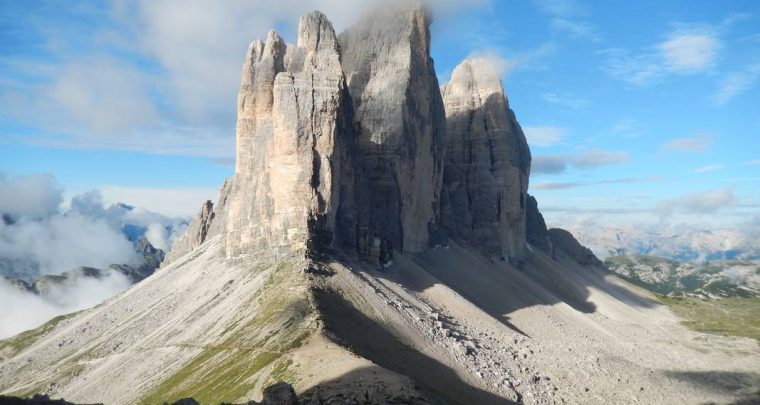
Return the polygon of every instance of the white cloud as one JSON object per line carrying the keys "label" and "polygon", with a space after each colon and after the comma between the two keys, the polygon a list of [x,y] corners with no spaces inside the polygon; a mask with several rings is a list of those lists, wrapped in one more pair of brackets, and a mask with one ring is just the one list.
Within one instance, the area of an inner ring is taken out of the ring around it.
{"label": "white cloud", "polygon": [[569,94],[545,93],[541,95],[543,99],[548,102],[554,104],[577,110],[585,108],[590,105],[590,101],[586,99],[573,96]]}
{"label": "white cloud", "polygon": [[710,164],[712,165],[708,165],[702,166],[694,170],[694,173],[705,173],[712,172],[718,170],[719,170],[725,167],[725,165],[721,164]]}
{"label": "white cloud", "polygon": [[98,188],[103,196],[104,201],[109,204],[121,202],[127,202],[157,213],[172,217],[182,217],[195,216],[204,201],[209,200],[216,202],[220,191],[216,188],[147,188],[135,187],[103,186]]}
{"label": "white cloud", "polygon": [[[127,288],[132,283],[118,272],[106,270],[111,264],[140,264],[140,259],[128,237],[136,239],[143,234],[156,248],[167,249],[184,230],[186,225],[183,219],[171,218],[138,208],[121,205],[106,206],[97,190],[73,196],[67,205],[63,204],[63,192],[50,176],[7,176],[0,172],[0,309],[0,339],[40,324],[53,316],[89,307]],[[58,275],[67,273],[64,283],[46,283],[45,292],[39,295],[9,285],[3,277],[9,277],[31,282],[43,275]],[[75,269],[86,266],[105,270],[100,277],[86,277]],[[196,211],[201,202],[199,197],[196,201]]]}
{"label": "white cloud", "polygon": [[549,126],[523,126],[522,128],[527,138],[528,142],[531,147],[549,147],[558,144],[565,137],[565,131],[561,128]]}
{"label": "white cloud", "polygon": [[[531,167],[531,173],[534,175],[549,174],[560,174],[565,172],[570,165],[578,169],[585,170],[593,169],[602,166],[620,164],[628,161],[630,157],[627,151],[607,151],[596,149],[589,149],[573,154],[564,154],[534,155]],[[621,182],[628,179],[619,179],[615,182]],[[560,187],[547,186],[555,189]],[[572,183],[575,185],[580,185],[580,183]],[[558,183],[551,183],[555,185]]]}
{"label": "white cloud", "polygon": [[731,73],[726,76],[722,81],[718,89],[712,96],[713,101],[718,105],[723,105],[727,103],[733,98],[751,88],[760,76],[760,64],[755,64],[744,70]]}
{"label": "white cloud", "polygon": [[629,154],[625,151],[606,151],[595,149],[591,149],[583,152],[572,159],[572,162],[575,167],[582,169],[590,169],[606,165],[611,165],[623,163],[629,160]]}
{"label": "white cloud", "polygon": [[573,0],[535,0],[540,9],[551,17],[550,26],[557,33],[578,39],[587,39],[595,42],[599,42],[603,39],[595,27],[585,19],[587,11],[582,4]]}
{"label": "white cloud", "polygon": [[677,138],[673,139],[662,146],[662,149],[666,150],[698,152],[706,150],[711,144],[711,134],[702,134],[693,137]]}
{"label": "white cloud", "polygon": [[704,70],[714,65],[720,43],[714,35],[708,34],[695,34],[693,33],[676,35],[657,45],[665,62],[668,69],[675,72],[696,72]]}
{"label": "white cloud", "polygon": [[488,50],[490,51],[479,51],[473,52],[465,59],[472,62],[474,67],[487,70],[485,73],[490,76],[494,75],[500,77],[507,75],[516,65],[516,61],[505,58],[496,51]]}
{"label": "white cloud", "polygon": [[0,171],[0,208],[0,214],[5,214],[14,217],[23,217],[40,218],[45,217],[56,211],[63,200],[61,191],[56,184],[52,176],[39,175],[8,177]]}
{"label": "white cloud", "polygon": [[535,175],[546,174],[559,174],[564,173],[567,169],[568,164],[566,155],[537,155],[533,157],[531,164],[531,174]]}
{"label": "white cloud", "polygon": [[733,187],[726,187],[721,189],[704,191],[692,193],[679,198],[660,202],[657,207],[657,211],[661,216],[666,217],[671,215],[677,211],[701,215],[714,214],[720,210],[735,204],[737,200],[734,194]]}
{"label": "white cloud", "polygon": [[126,130],[156,123],[159,117],[158,109],[148,93],[147,78],[142,72],[119,61],[105,57],[95,57],[70,62],[60,68],[50,88],[46,90],[42,102],[50,102],[51,106],[45,106],[46,110],[59,112],[59,116],[54,116],[51,124],[65,127],[62,129],[71,130],[84,125],[91,131],[106,135],[122,133]]}
{"label": "white cloud", "polygon": [[8,284],[4,279],[0,278],[0,309],[0,339],[11,337],[23,331],[37,327],[55,316],[80,310],[91,307],[116,294],[128,288],[131,283],[125,276],[117,272],[106,272],[102,278],[82,277],[74,277],[59,285],[52,285],[44,296],[39,296],[32,293],[20,290]]}
{"label": "white cloud", "polygon": [[[89,7],[83,17],[103,24],[70,24],[29,14],[25,27],[44,37],[45,45],[52,53],[41,59],[30,60],[15,54],[3,60],[23,77],[33,76],[39,80],[12,80],[0,93],[0,113],[17,118],[22,124],[39,130],[31,135],[27,132],[7,135],[13,140],[36,145],[61,148],[108,148],[167,154],[177,154],[229,158],[233,150],[236,97],[244,53],[251,41],[265,37],[267,31],[275,27],[282,28],[284,38],[291,40],[299,17],[315,9],[322,10],[341,31],[372,7],[382,7],[401,0],[369,0],[358,3],[354,0],[285,0],[274,2],[239,0],[212,2],[197,0],[113,0],[104,7]],[[486,7],[491,0],[430,0],[430,7],[439,15],[453,15],[463,7]]]}
{"label": "white cloud", "polygon": [[709,28],[687,30],[679,29],[666,34],[665,39],[637,53],[628,50],[617,48],[608,49],[601,52],[606,58],[602,69],[610,76],[638,86],[645,86],[672,74],[691,74],[705,72],[714,67],[718,57],[718,52],[722,46],[717,30]]}

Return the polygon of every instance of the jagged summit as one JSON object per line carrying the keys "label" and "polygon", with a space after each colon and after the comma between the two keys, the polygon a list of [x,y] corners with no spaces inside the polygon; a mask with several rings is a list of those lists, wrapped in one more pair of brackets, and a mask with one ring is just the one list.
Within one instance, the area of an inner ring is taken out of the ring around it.
{"label": "jagged summit", "polygon": [[314,11],[300,20],[296,45],[288,45],[274,32],[250,45],[244,60],[238,104],[236,171],[223,185],[218,203],[205,202],[184,236],[176,242],[159,271],[97,307],[55,319],[37,329],[0,342],[0,393],[24,396],[41,393],[82,403],[157,404],[194,396],[202,404],[259,402],[266,387],[283,380],[293,385],[301,403],[444,404],[663,403],[728,402],[755,391],[737,391],[737,386],[758,386],[759,349],[754,341],[734,340],[729,352],[718,337],[694,336],[648,294],[610,276],[567,231],[547,230],[535,199],[527,195],[530,152],[495,71],[476,59],[463,62],[441,91],[430,55],[429,19],[423,8],[398,6],[382,11],[337,36],[325,15]]}
{"label": "jagged summit", "polygon": [[300,19],[297,46],[286,45],[276,33],[271,31],[266,42],[254,41],[246,56],[238,101],[236,176],[222,190],[226,218],[216,217],[223,222],[227,256],[274,254],[309,249],[314,246],[328,249],[339,248],[365,255],[390,256],[391,252],[418,252],[443,241],[446,234],[482,246],[487,253],[520,261],[525,249],[525,202],[531,158],[525,138],[508,105],[498,74],[483,60],[464,61],[454,72],[442,95],[430,53],[430,18],[421,7],[393,7],[358,23],[337,37],[325,15],[315,11]]}

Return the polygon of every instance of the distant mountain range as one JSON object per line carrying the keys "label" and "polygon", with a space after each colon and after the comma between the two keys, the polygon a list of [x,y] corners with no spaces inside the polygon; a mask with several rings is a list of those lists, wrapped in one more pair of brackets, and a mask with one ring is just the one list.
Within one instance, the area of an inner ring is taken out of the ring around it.
{"label": "distant mountain range", "polygon": [[143,235],[133,242],[140,262],[133,264],[112,264],[106,268],[101,269],[87,266],[82,266],[57,274],[49,274],[30,279],[26,277],[17,277],[5,276],[4,278],[7,283],[21,291],[32,293],[36,295],[45,296],[50,294],[51,289],[57,289],[64,288],[70,284],[78,283],[83,278],[89,278],[99,281],[113,272],[124,275],[131,283],[135,283],[151,275],[159,267],[165,256],[165,252],[154,247]]}
{"label": "distant mountain range", "polygon": [[681,262],[700,262],[718,260],[760,260],[760,239],[749,233],[736,230],[722,229],[707,230],[682,226],[657,229],[656,228],[618,227],[574,227],[568,228],[582,244],[588,247],[600,258],[623,255],[641,255],[654,256]]}
{"label": "distant mountain range", "polygon": [[677,296],[682,295],[709,298],[748,297],[760,297],[760,261],[724,260],[684,263],[658,257],[635,254],[608,257],[604,262],[608,269],[617,275],[635,284],[660,294]]}

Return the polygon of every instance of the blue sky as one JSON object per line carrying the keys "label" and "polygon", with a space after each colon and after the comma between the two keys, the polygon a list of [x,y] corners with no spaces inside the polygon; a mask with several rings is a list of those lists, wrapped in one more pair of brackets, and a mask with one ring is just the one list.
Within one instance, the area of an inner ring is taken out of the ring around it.
{"label": "blue sky", "polygon": [[[689,222],[707,226],[737,226],[760,214],[760,3],[753,1],[597,1],[541,0],[532,1],[442,0],[434,3],[433,55],[442,84],[459,61],[470,56],[488,57],[500,66],[511,105],[528,136],[534,159],[531,188],[551,226],[590,218],[627,223]],[[242,58],[248,43],[274,27],[292,42],[297,16],[315,8],[324,11],[341,30],[357,15],[356,2],[345,0],[285,0],[274,3],[255,0],[216,2],[173,1],[33,2],[9,0],[0,9],[0,171],[9,174],[50,173],[71,194],[98,187],[110,200],[123,200],[170,214],[191,214],[205,196],[212,199],[223,179],[232,173],[235,102]]]}

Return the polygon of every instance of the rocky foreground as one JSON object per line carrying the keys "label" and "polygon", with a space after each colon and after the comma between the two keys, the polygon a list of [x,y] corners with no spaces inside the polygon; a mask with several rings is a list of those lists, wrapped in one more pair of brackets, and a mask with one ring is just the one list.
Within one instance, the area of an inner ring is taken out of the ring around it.
{"label": "rocky foreground", "polygon": [[547,229],[535,200],[527,195],[531,153],[494,69],[481,60],[463,61],[441,89],[429,53],[429,18],[423,8],[405,6],[382,11],[337,36],[326,17],[316,11],[300,19],[297,45],[287,45],[275,31],[251,45],[246,55],[238,101],[236,173],[224,183],[218,204],[205,203],[183,238],[175,244],[160,270],[123,293],[90,310],[60,318],[0,344],[0,392],[22,396],[42,393],[83,403],[156,404],[190,398],[204,404],[266,401],[266,388],[282,380],[292,384],[300,403],[502,404],[507,403],[691,403],[751,400],[760,386],[760,350],[754,340],[690,333],[648,293],[606,273],[598,259],[566,230]]}

